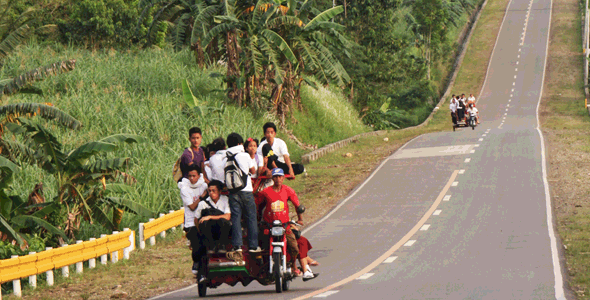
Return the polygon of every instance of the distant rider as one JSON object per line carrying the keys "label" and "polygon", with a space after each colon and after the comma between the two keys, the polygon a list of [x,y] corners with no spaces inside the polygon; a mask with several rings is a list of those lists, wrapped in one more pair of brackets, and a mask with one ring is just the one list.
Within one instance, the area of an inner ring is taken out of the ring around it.
{"label": "distant rider", "polygon": [[476,119],[477,124],[479,124],[479,114],[478,110],[475,106],[474,104],[470,104],[469,109],[468,107],[467,113],[468,113],[470,117],[472,117]]}
{"label": "distant rider", "polygon": [[457,113],[458,105],[455,99],[455,95],[453,95],[451,99],[451,104],[450,102],[449,108],[451,112],[452,121],[454,125],[457,125]]}

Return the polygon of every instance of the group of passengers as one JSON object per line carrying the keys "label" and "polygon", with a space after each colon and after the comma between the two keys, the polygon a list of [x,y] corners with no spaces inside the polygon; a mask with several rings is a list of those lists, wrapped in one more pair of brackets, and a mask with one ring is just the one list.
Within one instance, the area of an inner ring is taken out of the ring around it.
{"label": "group of passengers", "polygon": [[451,112],[452,123],[456,126],[458,122],[468,122],[468,118],[473,117],[476,121],[479,125],[479,112],[476,106],[475,102],[475,98],[472,93],[467,99],[463,93],[460,96],[453,94],[450,103],[449,108]]}
{"label": "group of passengers", "polygon": [[[258,216],[261,216],[261,223],[271,224],[275,219],[285,223],[289,221],[288,201],[292,202],[297,211],[299,223],[303,222],[301,214],[304,210],[294,190],[282,183],[286,173],[290,179],[304,172],[303,165],[291,163],[286,143],[276,136],[277,129],[274,123],[268,122],[263,126],[264,138],[260,143],[255,139],[249,138],[244,141],[241,135],[234,133],[229,134],[225,141],[221,136],[205,147],[201,147],[202,133],[198,127],[194,127],[189,130],[189,139],[191,146],[184,151],[179,161],[182,178],[177,182],[185,210],[185,220],[184,229],[192,247],[193,273],[198,274],[200,282],[204,280],[204,263],[200,260],[207,253],[225,253],[229,257],[238,257],[242,260],[242,218],[247,232],[247,250],[251,253],[258,253],[262,251],[259,242]],[[292,259],[294,273],[308,281],[316,276],[308,265],[319,265],[306,255],[312,245],[294,229],[288,228],[286,236],[287,240],[287,249]],[[272,177],[272,183],[263,185],[264,189],[258,192],[255,199],[252,181],[261,176]],[[294,263],[298,258],[303,272],[298,271]],[[266,240],[261,236],[261,242]]]}

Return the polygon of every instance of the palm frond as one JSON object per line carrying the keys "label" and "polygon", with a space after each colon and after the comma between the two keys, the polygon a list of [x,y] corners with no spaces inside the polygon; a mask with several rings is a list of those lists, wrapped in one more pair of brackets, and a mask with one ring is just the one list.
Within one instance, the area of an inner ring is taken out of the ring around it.
{"label": "palm frond", "polygon": [[[126,211],[140,216],[149,217],[154,215],[154,212],[146,207],[136,202],[130,200],[124,199],[117,197],[106,197],[102,199],[120,209],[122,209]],[[109,188],[107,184],[107,189]]]}
{"label": "palm frond", "polygon": [[10,33],[5,39],[0,42],[0,64],[6,56],[7,57],[10,53],[16,49],[16,47],[28,39],[32,32],[29,26],[25,24]]}
{"label": "palm frond", "polygon": [[314,28],[312,27],[317,26],[318,23],[323,21],[327,21],[331,19],[345,10],[342,6],[337,6],[332,8],[331,8],[322,12],[319,14],[308,23],[304,28],[305,29]]}
{"label": "palm frond", "polygon": [[55,120],[61,125],[75,130],[81,127],[82,125],[78,120],[66,113],[55,107],[44,104],[34,103],[18,103],[14,104],[9,104],[0,106],[0,115],[4,115],[5,119],[2,124],[13,122],[17,122],[17,119],[21,117],[30,117],[37,116],[49,120]]}
{"label": "palm frond", "polygon": [[262,35],[266,37],[266,38],[274,43],[283,54],[291,63],[295,64],[297,63],[297,59],[295,55],[292,50],[286,42],[280,35],[275,32],[271,30],[266,29],[262,31]]}
{"label": "palm frond", "polygon": [[145,141],[145,138],[142,137],[137,135],[129,134],[116,134],[104,138],[99,140],[100,142],[113,143],[119,143],[119,142],[123,143],[123,142],[128,144],[135,143],[141,143]]}
{"label": "palm frond", "polygon": [[104,173],[116,171],[126,166],[130,165],[130,158],[116,158],[112,159],[107,159],[99,160],[90,164],[83,166],[83,171],[87,173]]}
{"label": "palm frond", "polygon": [[0,90],[0,97],[2,94],[7,95],[11,95],[16,93],[25,88],[31,86],[34,82],[41,81],[45,79],[50,76],[53,76],[71,71],[75,68],[76,60],[68,60],[54,63],[43,67],[37,68],[23,74],[12,79],[12,81],[4,86],[2,90]]}

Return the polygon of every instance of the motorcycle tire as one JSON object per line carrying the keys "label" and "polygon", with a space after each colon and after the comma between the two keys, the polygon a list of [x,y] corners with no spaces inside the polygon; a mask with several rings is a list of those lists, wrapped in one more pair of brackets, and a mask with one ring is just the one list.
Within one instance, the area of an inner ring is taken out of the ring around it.
{"label": "motorcycle tire", "polygon": [[202,283],[199,283],[198,286],[198,293],[199,297],[206,297],[207,289],[207,288],[206,284]]}
{"label": "motorcycle tire", "polygon": [[290,280],[283,279],[282,286],[283,291],[288,291],[290,287]]}
{"label": "motorcycle tire", "polygon": [[275,282],[276,293],[280,293],[282,292],[283,284],[283,279],[280,273],[280,269],[282,261],[281,253],[273,253],[273,275]]}

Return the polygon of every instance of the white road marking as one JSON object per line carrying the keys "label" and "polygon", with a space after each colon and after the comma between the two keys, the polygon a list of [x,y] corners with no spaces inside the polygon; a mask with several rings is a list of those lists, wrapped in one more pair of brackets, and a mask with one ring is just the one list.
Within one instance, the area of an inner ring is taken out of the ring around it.
{"label": "white road marking", "polygon": [[515,71],[518,71],[518,68],[515,68]]}
{"label": "white road marking", "polygon": [[373,276],[375,274],[373,273],[365,273],[365,274],[358,277],[357,280],[364,280],[369,278]]}
{"label": "white road marking", "polygon": [[513,92],[514,92],[514,88],[510,91]]}
{"label": "white road marking", "polygon": [[383,263],[391,263],[397,259],[399,257],[395,256],[391,256],[393,257],[390,257],[386,259],[385,259]]}
{"label": "white road marking", "polygon": [[508,108],[505,110],[508,111]]}
{"label": "white road marking", "polygon": [[459,171],[458,174],[464,174],[465,172],[465,170],[463,169]]}
{"label": "white road marking", "polygon": [[[554,225],[552,218],[552,213],[550,193],[547,178],[546,162],[544,138],[539,126],[539,108],[543,93],[545,74],[547,64],[549,40],[551,28],[550,25],[548,27],[545,54],[545,58],[540,91],[536,111],[537,126],[536,128],[539,134],[541,143],[540,147],[541,151],[542,168],[544,189],[546,205],[547,224],[551,224],[547,228],[550,239],[550,243],[552,256],[553,270],[555,279],[554,290],[556,299],[566,299],[564,289],[563,279],[559,257],[559,253],[557,249],[557,243],[554,230]],[[551,25],[553,0],[551,0],[550,3],[549,14],[550,12],[548,23]]]}
{"label": "white road marking", "polygon": [[335,291],[331,290],[333,291],[327,291],[318,295],[317,295],[312,298],[325,298],[331,295],[338,293],[340,291]]}
{"label": "white road marking", "polygon": [[482,137],[484,137],[488,134],[483,133],[485,134],[482,134]]}
{"label": "white road marking", "polygon": [[511,99],[509,99],[509,102],[511,102]]}
{"label": "white road marking", "polygon": [[410,240],[404,244],[404,246],[408,247],[413,245],[416,241],[417,240]]}
{"label": "white road marking", "polygon": [[510,94],[510,97],[513,97],[513,94]]}
{"label": "white road marking", "polygon": [[[516,64],[517,66],[519,63],[519,61],[517,61]],[[520,57],[520,56],[521,55],[517,56]]]}
{"label": "white road marking", "polygon": [[474,147],[479,147],[481,145],[479,144],[475,144]]}
{"label": "white road marking", "polygon": [[478,142],[479,141],[483,141],[483,138],[479,138]]}
{"label": "white road marking", "polygon": [[452,183],[451,186],[455,187],[458,186],[458,182],[456,181]]}
{"label": "white road marking", "polygon": [[425,231],[429,229],[430,225],[431,224],[427,224],[423,225],[420,229],[421,231]]}
{"label": "white road marking", "polygon": [[521,48],[519,48],[519,52],[521,52]]}
{"label": "white road marking", "polygon": [[464,162],[467,163],[469,163],[471,160],[471,158],[466,158]]}
{"label": "white road marking", "polygon": [[515,86],[515,82],[513,82],[513,86]]}
{"label": "white road marking", "polygon": [[[520,54],[519,53],[518,58],[520,58]],[[518,63],[518,62],[517,61],[517,63]]]}
{"label": "white road marking", "polygon": [[506,113],[503,115],[507,115],[507,113]]}
{"label": "white road marking", "polygon": [[433,214],[434,215],[440,215],[442,211],[443,210],[435,210]]}
{"label": "white road marking", "polygon": [[443,201],[449,201],[451,197],[451,195],[446,195],[443,199]]}
{"label": "white road marking", "polygon": [[475,150],[471,150],[470,152],[471,154],[475,153]]}
{"label": "white road marking", "polygon": [[507,104],[507,107],[511,106],[509,105],[511,104]]}
{"label": "white road marking", "polygon": [[514,75],[514,79],[518,78],[517,77],[517,75]]}

